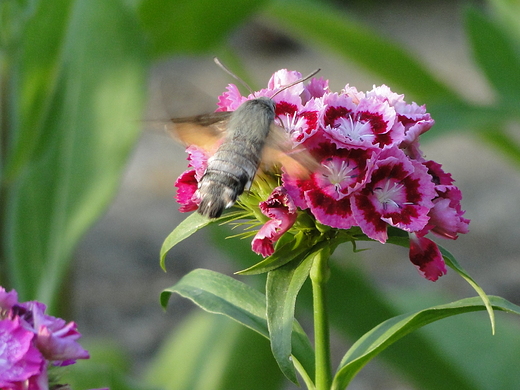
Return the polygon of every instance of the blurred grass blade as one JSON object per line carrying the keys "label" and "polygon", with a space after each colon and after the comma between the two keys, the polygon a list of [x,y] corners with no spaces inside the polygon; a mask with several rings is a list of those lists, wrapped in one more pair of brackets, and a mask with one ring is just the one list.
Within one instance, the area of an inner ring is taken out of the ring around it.
{"label": "blurred grass blade", "polygon": [[[48,110],[53,98],[59,75],[60,52],[62,48],[73,2],[72,0],[55,0],[51,6],[49,1],[42,0],[31,5],[19,3],[20,8],[16,14],[8,15],[2,14],[2,29],[13,29],[11,38],[13,42],[5,42],[7,57],[1,60],[10,61],[2,71],[8,72],[1,94],[8,90],[10,97],[2,96],[5,100],[2,108],[8,107],[11,112],[5,112],[1,123],[10,127],[4,129],[7,149],[2,173],[6,182],[12,182],[34,154],[45,151],[52,139],[44,130],[50,131],[45,126],[44,118],[48,115]],[[3,1],[1,11],[7,12],[8,3]],[[10,2],[14,6],[16,2]]]}
{"label": "blurred grass blade", "polygon": [[314,258],[314,254],[312,254],[300,262],[292,261],[268,273],[266,287],[267,321],[271,342],[271,348],[274,356],[282,372],[294,383],[298,383],[295,372],[294,366],[290,358],[291,354],[291,337],[294,320],[294,313],[297,296],[303,284],[308,277]]}
{"label": "blurred grass blade", "polygon": [[[355,375],[374,357],[396,341],[408,334],[428,324],[450,316],[487,309],[483,304],[480,297],[475,297],[461,300],[447,304],[436,306],[411,314],[407,314],[392,318],[380,324],[360,338],[349,350],[341,362],[333,383],[332,389],[336,390],[345,389]],[[520,308],[501,297],[490,297],[492,304],[495,309],[517,314],[520,314]]]}
{"label": "blurred grass blade", "polygon": [[[69,5],[62,1],[59,5],[53,0],[42,0],[34,17],[29,23],[41,28],[38,36],[50,35],[61,38],[54,43],[60,50],[43,51],[37,38],[25,40],[22,50],[27,61],[19,65],[21,70],[18,82],[23,91],[34,88],[30,99],[21,101],[18,122],[27,125],[32,122],[24,116],[36,115],[35,129],[41,127],[44,140],[38,146],[41,150],[24,164],[23,171],[6,191],[6,244],[11,283],[18,290],[21,300],[38,299],[53,307],[56,302],[58,289],[68,267],[68,260],[77,241],[104,209],[116,190],[125,162],[138,134],[140,116],[145,96],[146,59],[142,37],[137,21],[119,0],[76,0]],[[61,6],[66,10],[66,21],[57,26],[66,30],[58,33],[54,30],[53,9]],[[40,60],[45,74],[35,84],[32,71],[38,74]],[[58,56],[49,73],[48,68],[52,62],[46,54]],[[30,71],[25,68],[28,63],[35,68]],[[31,31],[36,27],[31,25],[27,29]]]}
{"label": "blurred grass blade", "polygon": [[[230,277],[209,270],[197,269],[184,276],[177,284],[162,292],[161,297],[161,304],[165,308],[172,293],[176,293],[191,300],[201,308],[211,313],[221,314],[229,317],[269,339],[266,315],[266,303],[265,296],[258,291]],[[311,377],[314,370],[314,353],[308,337],[297,323],[293,321],[292,342],[292,352],[294,357]]]}
{"label": "blurred grass blade", "polygon": [[383,38],[359,23],[355,22],[342,12],[322,2],[315,1],[277,0],[270,3],[266,11],[267,17],[276,19],[282,27],[286,29],[300,40],[309,41],[317,45],[324,46],[347,59],[357,63],[365,69],[382,77],[384,83],[391,85],[393,89],[404,92],[417,101],[424,102],[448,100],[453,101],[460,100],[456,93],[434,77],[431,72],[399,46]]}
{"label": "blurred grass blade", "polygon": [[494,13],[498,17],[500,21],[500,25],[507,29],[511,34],[513,40],[518,42],[520,39],[520,23],[518,22],[520,19],[520,2],[517,0],[488,0],[487,2],[492,6]]}
{"label": "blurred grass blade", "polygon": [[242,24],[264,4],[267,0],[259,0],[252,2],[248,0],[229,0],[224,3],[212,0],[179,0],[175,1],[153,0],[143,0],[139,7],[140,18],[151,42],[151,49],[155,57],[163,56],[180,53],[188,54],[203,53],[220,44],[231,32],[236,27]]}
{"label": "blurred grass blade", "polygon": [[500,105],[490,106],[473,105],[468,103],[440,102],[428,103],[427,109],[435,120],[435,125],[431,130],[420,136],[425,139],[431,139],[452,132],[465,132],[468,134],[473,134],[483,128],[497,126],[501,126],[504,121],[511,119],[513,110]]}
{"label": "blurred grass blade", "polygon": [[159,352],[145,374],[147,384],[166,390],[234,390],[249,389],[254,390],[273,389],[282,389],[285,381],[273,358],[267,340],[262,337],[225,317],[212,315],[201,311],[196,311],[185,319],[163,343]]}
{"label": "blurred grass blade", "polygon": [[466,27],[473,53],[478,64],[484,72],[486,76],[500,96],[502,103],[510,106],[517,107],[520,101],[520,45],[514,45],[510,37],[507,36],[502,27],[493,22],[480,11],[474,7],[469,7],[466,13]]}
{"label": "blurred grass blade", "polygon": [[495,147],[499,151],[501,156],[509,159],[509,161],[516,165],[517,169],[520,168],[520,146],[516,138],[512,137],[503,130],[503,128],[495,123],[495,126],[482,127],[480,134],[486,144]]}

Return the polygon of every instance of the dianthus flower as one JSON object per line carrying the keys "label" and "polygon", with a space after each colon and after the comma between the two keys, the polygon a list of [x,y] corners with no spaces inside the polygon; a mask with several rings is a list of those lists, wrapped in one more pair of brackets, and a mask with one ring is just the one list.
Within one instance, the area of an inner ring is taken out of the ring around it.
{"label": "dianthus flower", "polygon": [[45,390],[49,388],[47,372],[50,366],[63,366],[75,363],[76,359],[89,359],[89,354],[76,342],[80,335],[74,322],[67,323],[62,319],[45,314],[45,305],[36,301],[19,303],[16,291],[6,292],[4,288],[0,287],[0,388],[8,390]]}
{"label": "dianthus flower", "polygon": [[[307,84],[300,83],[281,91],[283,87],[301,78],[301,73],[283,69],[272,76],[266,88],[246,97],[241,95],[236,86],[231,84],[219,98],[217,111],[233,111],[246,101],[263,96],[271,97],[276,105],[275,125],[282,128],[295,150],[304,150],[318,163],[305,175],[296,175],[282,165],[262,166],[263,176],[271,176],[271,182],[262,180],[262,185],[253,185],[250,192],[241,197],[236,207],[244,212],[236,214],[237,218],[255,218],[264,223],[252,241],[252,249],[266,258],[276,251],[276,242],[285,234],[296,234],[302,227],[309,230],[309,216],[318,231],[323,232],[325,227],[348,232],[350,242],[360,238],[359,231],[367,238],[384,243],[388,240],[388,227],[396,228],[408,233],[410,240],[410,259],[423,277],[435,281],[447,271],[437,244],[424,236],[430,232],[443,238],[456,239],[459,234],[468,232],[469,220],[464,218],[460,203],[462,196],[449,174],[445,173],[439,164],[425,159],[420,149],[419,136],[431,128],[435,123],[424,106],[406,102],[403,95],[395,94],[385,84],[363,93],[348,85],[339,93],[330,91],[327,80],[313,77]],[[192,211],[198,207],[197,188],[211,153],[190,146],[188,150],[191,169],[182,174],[175,184],[178,189],[177,199],[182,206],[180,211]]]}

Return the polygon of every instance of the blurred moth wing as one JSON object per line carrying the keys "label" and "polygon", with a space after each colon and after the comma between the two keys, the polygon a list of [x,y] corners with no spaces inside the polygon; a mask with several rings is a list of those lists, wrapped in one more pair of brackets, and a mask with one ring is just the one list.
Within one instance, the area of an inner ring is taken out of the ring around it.
{"label": "blurred moth wing", "polygon": [[171,118],[169,123],[164,126],[175,139],[186,146],[194,145],[206,150],[211,156],[216,150],[220,140],[224,137],[229,120],[233,112],[214,112],[195,116],[176,118]]}
{"label": "blurred moth wing", "polygon": [[309,152],[307,149],[300,145],[295,147],[289,136],[282,127],[272,124],[265,145],[262,155],[262,168],[269,170],[274,166],[280,166],[284,168],[284,172],[290,176],[302,179],[307,179],[311,172],[318,170],[321,165]]}
{"label": "blurred moth wing", "polygon": [[[174,135],[188,145],[196,145],[210,152],[206,170],[200,181],[196,195],[200,200],[198,212],[209,218],[218,218],[222,213],[224,209],[232,206],[243,192],[250,187],[258,169],[263,148],[275,116],[275,102],[266,96],[246,101],[235,111],[231,113],[217,113],[188,118],[182,118],[172,119]],[[215,152],[211,154],[213,141],[218,140],[222,134],[223,138]],[[220,131],[224,126],[226,131]],[[193,135],[189,133],[198,130]]]}

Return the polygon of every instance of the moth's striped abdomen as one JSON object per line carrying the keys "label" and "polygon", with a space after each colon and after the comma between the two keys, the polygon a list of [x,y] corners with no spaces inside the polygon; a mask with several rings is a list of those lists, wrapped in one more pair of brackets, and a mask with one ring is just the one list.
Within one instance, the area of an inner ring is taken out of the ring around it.
{"label": "moth's striped abdomen", "polygon": [[238,109],[231,114],[225,139],[213,156],[209,159],[207,168],[199,184],[198,193],[200,200],[199,213],[210,218],[216,218],[220,216],[225,208],[231,207],[244,190],[249,188],[253,180],[259,165],[263,148],[275,115],[275,103],[271,98],[261,97],[243,103]]}

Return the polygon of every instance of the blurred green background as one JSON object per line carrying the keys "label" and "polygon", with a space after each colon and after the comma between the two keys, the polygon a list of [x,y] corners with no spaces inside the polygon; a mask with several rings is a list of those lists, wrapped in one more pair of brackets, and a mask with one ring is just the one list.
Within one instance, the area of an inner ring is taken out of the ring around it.
{"label": "blurred green background", "polygon": [[[171,117],[213,111],[217,97],[232,80],[211,62],[215,55],[255,88],[263,86],[274,71],[286,67],[306,74],[318,67],[336,92],[348,83],[363,91],[384,83],[409,101],[425,104],[437,123],[423,138],[423,152],[453,174],[464,195],[463,206],[471,220],[470,233],[454,242],[442,242],[486,291],[520,304],[519,215],[520,193],[520,2],[512,0],[466,1],[311,1],[281,0],[216,2],[203,0],[0,0],[0,81],[1,167],[0,210],[1,236],[0,283],[18,291],[22,300],[39,299],[48,304],[53,313],[77,322],[93,358],[88,362],[78,362],[67,379],[76,388],[255,389],[293,389],[278,372],[265,340],[223,318],[207,315],[180,298],[173,299],[166,314],[159,305],[159,293],[194,268],[203,267],[229,274],[257,261],[249,252],[249,241],[223,240],[227,232],[217,229],[200,232],[169,253],[166,274],[160,270],[158,256],[161,242],[185,216],[177,212],[173,182],[186,166],[184,150],[166,136],[156,123]],[[520,322],[515,318],[497,313],[497,334],[493,337],[484,312],[441,321],[396,343],[362,371],[352,384],[351,389],[517,389],[520,378]],[[379,322],[394,315],[475,294],[453,271],[434,284],[419,277],[403,249],[379,244],[355,255],[348,246],[337,252],[331,285],[334,353],[336,364],[352,342]],[[309,295],[304,293],[297,310],[308,329]],[[261,288],[262,278],[240,277]]]}

